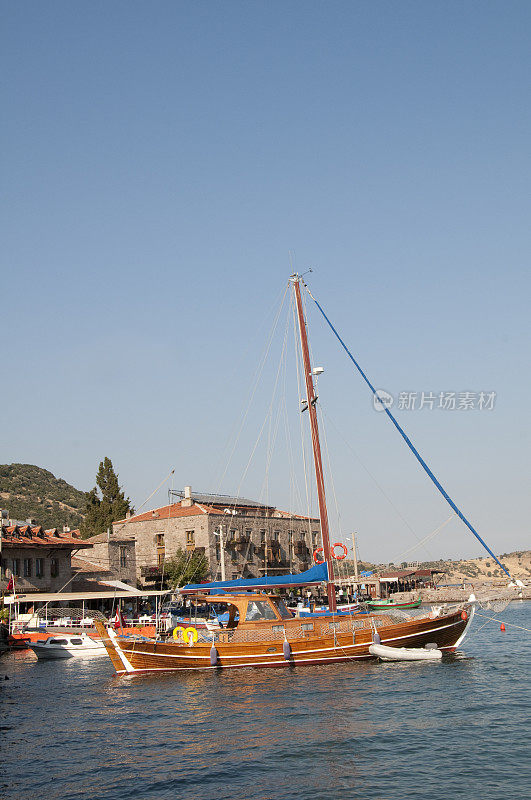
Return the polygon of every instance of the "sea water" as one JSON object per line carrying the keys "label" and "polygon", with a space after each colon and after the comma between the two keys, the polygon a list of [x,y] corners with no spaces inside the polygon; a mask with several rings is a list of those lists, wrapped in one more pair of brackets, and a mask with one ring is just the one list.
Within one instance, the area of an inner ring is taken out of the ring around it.
{"label": "sea water", "polygon": [[316,667],[163,674],[116,678],[109,659],[38,662],[30,651],[4,655],[0,661],[0,680],[2,772],[0,795],[13,800],[125,800],[129,798],[171,800],[362,800],[446,800],[450,798],[493,800],[531,797],[529,740],[531,634],[511,625],[531,628],[531,602],[515,602],[501,613],[478,609],[478,613],[503,619],[506,630],[478,615],[459,653],[440,662],[387,663],[365,662]]}

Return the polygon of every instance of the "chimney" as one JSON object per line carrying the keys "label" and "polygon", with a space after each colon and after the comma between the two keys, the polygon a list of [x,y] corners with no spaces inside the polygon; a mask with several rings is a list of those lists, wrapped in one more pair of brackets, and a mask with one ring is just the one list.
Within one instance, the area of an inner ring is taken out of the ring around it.
{"label": "chimney", "polygon": [[185,507],[189,507],[193,505],[192,495],[192,491],[191,486],[184,486],[184,496],[181,502],[181,506]]}

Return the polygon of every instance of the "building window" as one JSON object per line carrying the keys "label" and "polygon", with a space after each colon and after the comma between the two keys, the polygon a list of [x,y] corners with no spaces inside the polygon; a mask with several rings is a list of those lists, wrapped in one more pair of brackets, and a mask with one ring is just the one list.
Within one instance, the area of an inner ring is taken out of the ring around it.
{"label": "building window", "polygon": [[32,575],[32,559],[28,558],[23,560],[23,571],[24,577],[31,577]]}
{"label": "building window", "polygon": [[266,540],[266,531],[264,530],[260,530],[260,542],[261,544],[265,544]]}
{"label": "building window", "polygon": [[319,532],[317,531],[313,531],[312,534],[312,538],[313,546],[315,547],[317,544],[319,540]]}
{"label": "building window", "polygon": [[194,530],[188,530],[184,533],[186,533],[186,544],[187,550],[193,550],[195,547],[195,534]]}
{"label": "building window", "polygon": [[127,565],[127,548],[124,546],[120,546],[119,550],[120,566],[121,567],[126,567]]}
{"label": "building window", "polygon": [[12,571],[14,576],[20,576],[20,559],[16,558],[18,559],[13,559],[13,567]]}
{"label": "building window", "polygon": [[279,541],[279,535],[280,535],[279,531],[274,531],[272,537],[274,541]]}
{"label": "building window", "polygon": [[52,578],[54,578],[58,577],[59,573],[59,563],[57,558],[53,557],[52,557],[50,561],[50,574]]}
{"label": "building window", "polygon": [[155,535],[156,542],[157,558],[157,564],[160,570],[162,569],[165,559],[165,536],[162,532]]}
{"label": "building window", "polygon": [[288,532],[288,542],[290,546],[293,542],[293,531],[291,530],[289,531]]}
{"label": "building window", "polygon": [[44,559],[42,558],[36,558],[36,562],[35,576],[41,579],[44,575]]}

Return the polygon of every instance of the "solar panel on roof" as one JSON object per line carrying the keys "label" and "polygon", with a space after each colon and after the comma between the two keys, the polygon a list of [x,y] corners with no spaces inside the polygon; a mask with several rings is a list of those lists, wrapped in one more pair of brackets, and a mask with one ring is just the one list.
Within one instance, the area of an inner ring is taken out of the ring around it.
{"label": "solar panel on roof", "polygon": [[[192,492],[191,498],[194,502],[212,505],[241,506],[263,508],[271,508],[273,507],[260,502],[239,497],[220,495],[198,493]],[[173,490],[170,493],[180,498],[184,498],[185,494],[181,491]]]}

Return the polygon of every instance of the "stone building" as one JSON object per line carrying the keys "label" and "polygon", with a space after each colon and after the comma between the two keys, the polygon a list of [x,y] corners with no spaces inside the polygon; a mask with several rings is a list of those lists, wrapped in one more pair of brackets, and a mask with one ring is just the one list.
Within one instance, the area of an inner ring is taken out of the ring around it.
{"label": "stone building", "polygon": [[311,567],[313,551],[320,546],[320,524],[318,519],[295,515],[254,501],[224,496],[193,494],[189,486],[181,493],[173,493],[182,498],[178,501],[114,523],[111,539],[125,534],[135,540],[136,552],[136,579],[143,586],[151,586],[162,579],[165,561],[175,555],[178,549],[203,554],[207,558],[211,579],[221,579],[221,559],[223,551],[226,579],[253,577],[290,571],[297,573]]}
{"label": "stone building", "polygon": [[76,580],[79,585],[81,579],[88,580],[118,580],[134,587],[137,580],[135,538],[120,531],[115,534],[111,535],[106,533],[95,535],[84,540],[91,549],[87,554],[73,558],[72,565],[77,574],[72,588],[76,589]]}
{"label": "stone building", "polygon": [[38,591],[47,592],[58,591],[68,584],[72,575],[71,563],[72,553],[91,547],[79,535],[79,531],[52,529],[46,530],[37,525],[18,523],[13,525],[1,525],[1,557],[0,590],[5,593],[10,577],[14,576],[17,593]]}

